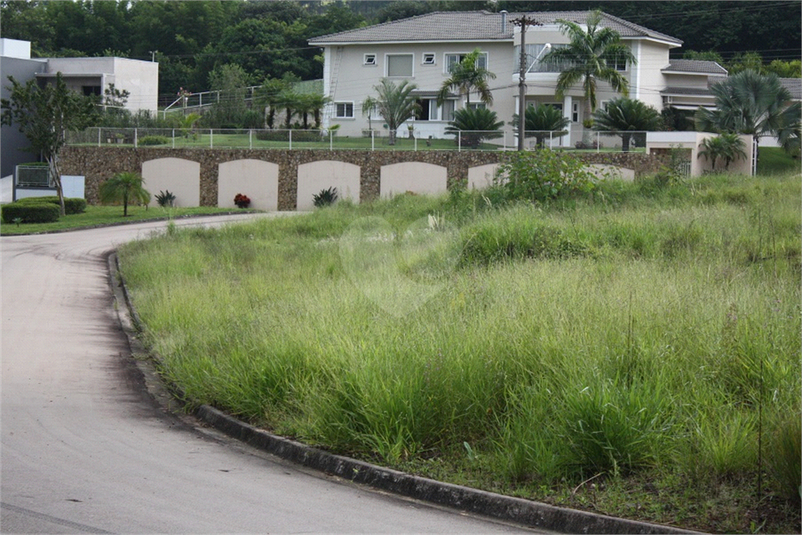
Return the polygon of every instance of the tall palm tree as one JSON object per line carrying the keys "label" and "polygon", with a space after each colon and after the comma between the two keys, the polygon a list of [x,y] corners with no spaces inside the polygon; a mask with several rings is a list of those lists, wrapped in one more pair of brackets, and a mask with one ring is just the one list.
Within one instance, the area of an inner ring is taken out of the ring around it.
{"label": "tall palm tree", "polygon": [[146,204],[150,201],[151,195],[143,186],[144,180],[140,174],[133,172],[121,172],[100,185],[99,192],[99,197],[102,203],[107,203],[122,202],[124,210],[123,217],[127,216],[127,210],[129,203],[136,202]]}
{"label": "tall palm tree", "polygon": [[702,130],[712,132],[734,132],[751,135],[758,139],[767,136],[783,136],[789,129],[793,129],[794,122],[799,120],[800,110],[800,102],[791,102],[792,96],[775,74],[762,75],[752,70],[744,70],[711,87],[711,91],[715,98],[716,109],[710,110],[701,107],[696,115],[697,126]]}
{"label": "tall palm tree", "polygon": [[609,28],[599,28],[603,12],[596,10],[589,13],[587,20],[587,31],[574,22],[561,19],[557,20],[562,33],[569,37],[570,43],[564,47],[555,47],[543,57],[542,61],[559,65],[566,65],[557,79],[556,94],[557,98],[563,98],[565,92],[580,82],[583,88],[585,104],[585,122],[588,123],[597,107],[597,80],[608,82],[613,90],[627,97],[629,85],[626,77],[615,66],[625,64],[636,64],[636,59],[629,47],[622,43],[618,32]]}
{"label": "tall palm tree", "polygon": [[418,87],[404,79],[397,85],[384,77],[379,85],[374,86],[377,96],[374,101],[375,109],[387,124],[389,131],[389,145],[395,145],[396,131],[403,123],[414,116],[419,107],[414,96],[410,93]]}
{"label": "tall palm tree", "polygon": [[449,91],[457,89],[461,95],[466,95],[468,108],[470,106],[470,92],[477,92],[481,101],[489,106],[493,101],[492,93],[487,81],[496,78],[496,75],[485,68],[479,66],[479,58],[482,52],[478,47],[451,68],[449,78],[444,81],[436,99],[440,105],[448,98]]}
{"label": "tall palm tree", "polygon": [[610,132],[618,134],[622,139],[622,151],[628,152],[631,139],[636,135],[641,135],[645,138],[645,132],[660,129],[663,123],[662,117],[657,110],[641,101],[627,98],[618,98],[610,101],[605,108],[597,110],[593,115],[593,130],[604,132]]}

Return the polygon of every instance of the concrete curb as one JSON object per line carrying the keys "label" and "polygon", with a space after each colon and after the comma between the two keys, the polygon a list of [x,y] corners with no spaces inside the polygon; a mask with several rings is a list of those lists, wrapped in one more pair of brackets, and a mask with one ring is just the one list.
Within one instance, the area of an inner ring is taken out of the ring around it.
{"label": "concrete curb", "polygon": [[[239,420],[211,406],[202,405],[194,413],[202,421],[233,438],[283,459],[339,478],[414,499],[528,527],[568,533],[621,534],[684,534],[697,532],[662,525],[617,518],[498,494],[412,475],[334,454],[270,433]],[[141,327],[141,322],[130,300],[127,288],[118,273],[116,253],[112,253],[109,258],[110,281],[117,301],[121,324],[135,353],[144,351],[135,334]],[[152,363],[137,359],[137,363],[144,376],[150,393],[164,406],[167,401],[163,392],[171,389],[161,381]],[[157,358],[150,354],[150,359],[157,363]]]}

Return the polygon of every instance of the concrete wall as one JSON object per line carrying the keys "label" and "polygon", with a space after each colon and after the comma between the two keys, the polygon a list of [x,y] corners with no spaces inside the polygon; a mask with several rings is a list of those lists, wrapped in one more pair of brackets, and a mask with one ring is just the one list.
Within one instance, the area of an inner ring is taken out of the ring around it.
{"label": "concrete wall", "polygon": [[219,165],[217,206],[235,208],[234,197],[239,193],[246,195],[251,199],[250,208],[269,211],[277,211],[278,203],[278,184],[279,168],[277,164],[254,159],[243,159],[223,163]]}
{"label": "concrete wall", "polygon": [[[25,136],[20,132],[17,124],[11,126],[3,125],[0,129],[0,176],[5,177],[13,174],[16,165],[28,162],[38,161],[38,156],[25,150],[30,144]],[[44,72],[47,61],[4,56],[0,62],[0,98],[6,99],[10,98],[10,92],[7,88],[10,84],[8,77],[13,76],[15,80],[23,84],[34,77],[35,73]]]}
{"label": "concrete wall", "polygon": [[149,160],[142,163],[141,172],[145,187],[153,196],[149,206],[157,206],[155,196],[161,191],[169,191],[174,194],[176,198],[174,205],[178,207],[195,207],[200,205],[200,164],[191,160],[167,157]]}
{"label": "concrete wall", "polygon": [[347,199],[357,203],[360,201],[360,167],[351,163],[329,160],[323,160],[298,165],[297,188],[297,210],[312,210],[314,206],[314,196],[324,190],[332,187],[336,188],[339,200]]}
{"label": "concrete wall", "polygon": [[[457,152],[453,151],[364,151],[209,149],[180,149],[68,146],[62,152],[62,169],[64,174],[86,176],[86,197],[89,203],[97,203],[97,189],[102,182],[122,171],[141,171],[146,181],[146,188],[154,194],[166,188],[175,193],[181,206],[191,206],[191,189],[195,187],[197,203],[203,206],[227,205],[230,192],[247,194],[253,201],[259,190],[247,191],[234,185],[237,176],[244,177],[257,167],[225,167],[226,163],[247,160],[266,162],[277,166],[277,210],[295,210],[304,204],[298,203],[299,177],[308,177],[314,170],[327,169],[333,173],[329,178],[336,185],[337,176],[353,176],[354,167],[344,165],[340,173],[331,162],[343,162],[359,169],[359,201],[366,201],[378,198],[391,188],[396,194],[408,191],[443,191],[443,175],[446,189],[468,185],[469,178],[474,187],[487,178],[492,166],[500,164],[507,153],[500,151]],[[583,153],[572,155],[588,163],[612,165],[633,170],[635,178],[658,170],[669,162],[669,155],[648,155],[641,153]],[[314,166],[302,167],[313,162],[324,162]],[[410,163],[414,165],[392,167],[401,163]],[[389,181],[382,187],[382,178]]]}
{"label": "concrete wall", "polygon": [[[657,153],[666,154],[675,149],[682,149],[690,152],[690,176],[699,176],[705,173],[724,170],[724,162],[717,162],[716,169],[712,169],[712,162],[699,154],[703,150],[702,143],[707,138],[714,137],[718,134],[695,132],[649,132],[647,136],[647,153]],[[752,136],[746,135],[741,135],[744,145],[744,150],[748,157],[731,162],[727,172],[752,175]]]}

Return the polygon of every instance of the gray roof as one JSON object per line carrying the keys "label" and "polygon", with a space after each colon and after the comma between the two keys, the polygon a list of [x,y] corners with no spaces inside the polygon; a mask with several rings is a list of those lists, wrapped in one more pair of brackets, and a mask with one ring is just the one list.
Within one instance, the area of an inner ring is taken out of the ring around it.
{"label": "gray roof", "polygon": [[679,87],[667,87],[659,92],[663,95],[676,95],[699,96],[712,96],[712,92],[707,88]]}
{"label": "gray roof", "polygon": [[662,72],[670,72],[683,73],[700,74],[717,75],[726,76],[729,72],[715,61],[680,59],[671,59],[668,67],[662,69]]}
{"label": "gray roof", "polygon": [[791,94],[793,100],[798,101],[802,100],[802,78],[780,78],[781,83]]}
{"label": "gray roof", "polygon": [[[311,45],[320,45],[358,43],[397,42],[465,41],[512,40],[514,27],[511,21],[521,16],[523,13],[508,13],[506,28],[502,28],[502,14],[483,11],[471,11],[469,12],[436,12],[371,26],[318,37],[308,40]],[[622,38],[650,38],[668,42],[677,46],[681,45],[683,41],[604,13],[600,25],[616,30]],[[585,23],[590,12],[585,11],[528,12],[525,14],[544,23],[553,23],[559,19],[580,23]]]}

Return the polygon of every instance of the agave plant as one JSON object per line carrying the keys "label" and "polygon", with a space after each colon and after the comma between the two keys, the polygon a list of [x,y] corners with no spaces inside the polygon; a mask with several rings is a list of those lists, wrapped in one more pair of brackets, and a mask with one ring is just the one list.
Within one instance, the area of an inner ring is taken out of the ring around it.
{"label": "agave plant", "polygon": [[315,207],[322,207],[331,205],[337,200],[338,196],[336,187],[330,187],[330,188],[322,190],[317,194],[313,195],[313,202]]}

